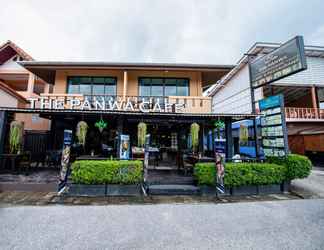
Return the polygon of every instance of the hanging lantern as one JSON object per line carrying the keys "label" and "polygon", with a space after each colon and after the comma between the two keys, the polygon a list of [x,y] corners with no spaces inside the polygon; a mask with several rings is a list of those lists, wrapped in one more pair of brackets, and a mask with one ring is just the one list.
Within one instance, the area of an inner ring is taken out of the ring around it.
{"label": "hanging lantern", "polygon": [[77,139],[80,144],[84,147],[85,146],[86,138],[88,127],[87,123],[85,121],[81,121],[77,124],[76,135]]}
{"label": "hanging lantern", "polygon": [[99,130],[101,134],[102,132],[107,126],[107,122],[105,122],[102,118],[97,122],[95,124],[95,128],[96,126]]}

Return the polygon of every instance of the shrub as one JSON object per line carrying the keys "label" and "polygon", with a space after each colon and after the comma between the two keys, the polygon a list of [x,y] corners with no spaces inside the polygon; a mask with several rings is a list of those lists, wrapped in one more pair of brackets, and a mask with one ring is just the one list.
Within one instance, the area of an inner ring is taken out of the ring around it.
{"label": "shrub", "polygon": [[142,182],[143,178],[143,164],[141,161],[137,161],[125,160],[126,161],[110,160],[99,161],[93,160],[80,160],[82,161],[77,161],[72,164],[72,171],[71,175],[73,183],[84,184],[136,184]]}
{"label": "shrub", "polygon": [[312,164],[308,157],[300,155],[294,154],[290,154],[286,157],[281,157],[283,158],[275,157],[267,157],[267,162],[282,165],[286,167],[286,178],[287,180],[291,180],[299,178],[304,178],[308,177],[312,168]]}
{"label": "shrub", "polygon": [[[283,166],[267,163],[227,163],[225,167],[225,172],[224,183],[226,187],[231,187],[247,185],[259,185],[278,184],[282,183],[285,179],[286,175],[286,168]],[[216,169],[214,163],[199,163],[195,165],[194,172],[195,177],[197,180],[199,185],[215,185],[215,181]]]}

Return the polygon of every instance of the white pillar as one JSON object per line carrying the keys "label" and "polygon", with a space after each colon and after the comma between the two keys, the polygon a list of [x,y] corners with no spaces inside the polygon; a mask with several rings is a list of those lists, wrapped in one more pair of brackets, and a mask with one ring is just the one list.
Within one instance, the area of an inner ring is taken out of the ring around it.
{"label": "white pillar", "polygon": [[124,71],[124,78],[123,93],[123,99],[125,99],[126,98],[127,90],[128,74],[126,70],[124,70]]}
{"label": "white pillar", "polygon": [[50,89],[50,84],[46,83],[43,84],[45,84],[44,89],[44,93],[47,94],[49,93]]}
{"label": "white pillar", "polygon": [[28,81],[27,92],[28,96],[31,96],[34,91],[35,77],[35,75],[31,73],[29,75]]}

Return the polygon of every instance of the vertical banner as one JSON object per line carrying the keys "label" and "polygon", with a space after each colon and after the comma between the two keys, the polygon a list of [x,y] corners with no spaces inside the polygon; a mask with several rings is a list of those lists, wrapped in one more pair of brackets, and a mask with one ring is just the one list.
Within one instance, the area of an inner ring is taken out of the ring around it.
{"label": "vertical banner", "polygon": [[72,130],[64,130],[64,138],[62,155],[61,160],[61,169],[59,178],[58,191],[59,193],[63,192],[65,188],[67,183],[67,179],[70,171],[70,156],[72,140]]}
{"label": "vertical banner", "polygon": [[224,159],[220,153],[216,152],[215,154],[216,178],[216,190],[221,193],[225,193],[224,179],[225,173]]}
{"label": "vertical banner", "polygon": [[130,151],[130,140],[129,135],[120,135],[119,140],[119,158],[124,160],[128,160],[129,159]]}
{"label": "vertical banner", "polygon": [[150,138],[150,134],[147,134],[145,138],[145,142],[144,159],[144,182],[146,182],[148,173],[148,169],[149,157],[149,152]]}

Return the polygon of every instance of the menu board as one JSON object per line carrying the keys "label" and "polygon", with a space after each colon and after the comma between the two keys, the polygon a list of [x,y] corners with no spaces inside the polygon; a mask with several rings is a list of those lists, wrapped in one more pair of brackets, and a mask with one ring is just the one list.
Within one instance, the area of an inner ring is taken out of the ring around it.
{"label": "menu board", "polygon": [[263,99],[259,101],[259,106],[261,114],[261,125],[262,145],[265,156],[285,156],[288,152],[288,148],[287,133],[284,112],[284,104],[282,95],[276,95]]}

